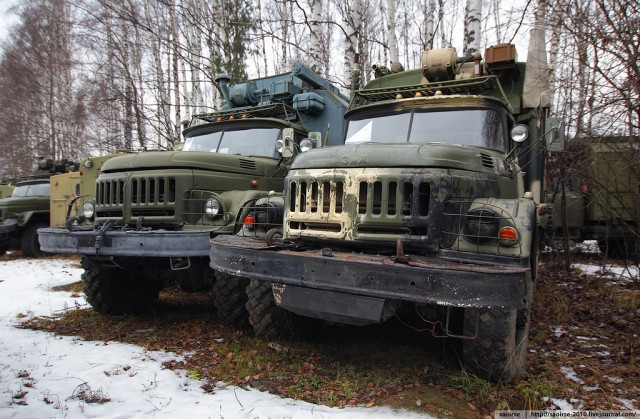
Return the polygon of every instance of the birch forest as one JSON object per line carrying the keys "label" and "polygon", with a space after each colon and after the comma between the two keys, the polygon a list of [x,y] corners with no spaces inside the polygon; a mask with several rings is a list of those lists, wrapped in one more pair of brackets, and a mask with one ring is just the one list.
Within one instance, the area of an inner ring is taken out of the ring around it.
{"label": "birch forest", "polygon": [[216,74],[226,72],[234,82],[289,71],[294,63],[303,62],[348,92],[353,70],[357,67],[360,85],[373,77],[372,66],[399,63],[405,68],[419,67],[421,50],[453,45],[461,56],[483,51],[488,46],[511,42],[517,45],[520,60],[525,60],[529,30],[535,26],[545,28],[553,91],[553,113],[566,119],[568,136],[611,135],[630,136],[639,134],[640,108],[640,4],[634,0],[526,0],[514,2],[503,0],[48,0],[22,0],[9,11],[18,17],[1,44],[0,67],[0,121],[0,177],[16,177],[30,174],[37,156],[78,160],[85,156],[111,153],[121,149],[169,149],[180,140],[181,122],[196,113],[215,110],[222,102],[213,82]]}

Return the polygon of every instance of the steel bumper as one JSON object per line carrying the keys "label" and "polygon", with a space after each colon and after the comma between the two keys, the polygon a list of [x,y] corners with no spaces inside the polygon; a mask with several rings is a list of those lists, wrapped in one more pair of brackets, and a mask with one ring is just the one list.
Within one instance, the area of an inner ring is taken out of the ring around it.
{"label": "steel bumper", "polygon": [[106,231],[101,235],[96,231],[71,231],[60,228],[43,228],[38,230],[39,242],[43,251],[53,253],[64,253],[111,256],[164,257],[203,257],[209,254],[210,230],[167,231],[163,230],[139,231]]}
{"label": "steel bumper", "polygon": [[329,249],[317,250],[298,250],[279,247],[269,247],[264,242],[231,235],[220,236],[211,239],[210,264],[212,268],[229,274],[306,288],[353,295],[355,301],[361,297],[368,297],[460,307],[526,309],[525,298],[529,284],[530,268],[521,266],[485,265],[447,261],[432,257],[411,257],[409,263],[396,263],[391,256],[375,255],[333,251]]}

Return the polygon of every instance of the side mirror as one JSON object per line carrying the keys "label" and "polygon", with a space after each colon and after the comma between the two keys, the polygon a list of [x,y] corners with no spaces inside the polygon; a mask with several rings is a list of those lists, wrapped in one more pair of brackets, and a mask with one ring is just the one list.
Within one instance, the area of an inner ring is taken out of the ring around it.
{"label": "side mirror", "polygon": [[317,148],[325,146],[322,143],[322,136],[321,132],[309,132],[308,138],[309,138],[313,144],[313,148]]}
{"label": "side mirror", "polygon": [[546,147],[548,151],[556,152],[559,151],[564,151],[565,147],[565,130],[564,123],[563,119],[559,118],[547,118],[547,130],[549,133],[546,139]]}

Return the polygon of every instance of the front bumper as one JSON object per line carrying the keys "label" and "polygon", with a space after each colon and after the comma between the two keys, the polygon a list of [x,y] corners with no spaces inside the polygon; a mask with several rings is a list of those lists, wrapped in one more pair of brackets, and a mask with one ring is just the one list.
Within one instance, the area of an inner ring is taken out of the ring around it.
{"label": "front bumper", "polygon": [[351,299],[356,302],[374,299],[395,300],[458,307],[524,309],[530,304],[526,299],[531,273],[530,267],[497,265],[485,265],[447,261],[436,257],[412,256],[408,262],[396,262],[392,256],[333,251],[329,249],[315,250],[297,250],[293,248],[268,246],[263,242],[231,235],[214,237],[211,241],[210,266],[225,273],[324,292],[329,295],[340,295],[343,302]]}
{"label": "front bumper", "polygon": [[115,256],[160,257],[206,257],[209,252],[209,240],[211,236],[211,230],[196,230],[174,231],[161,230],[141,231],[106,231],[100,235],[97,231],[71,231],[60,228],[44,228],[37,230],[42,251],[53,253],[64,253],[94,255]]}

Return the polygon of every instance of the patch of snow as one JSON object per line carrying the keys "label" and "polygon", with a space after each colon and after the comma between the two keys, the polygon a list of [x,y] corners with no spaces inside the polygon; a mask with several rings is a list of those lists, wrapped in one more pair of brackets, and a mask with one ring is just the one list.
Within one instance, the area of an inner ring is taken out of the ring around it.
{"label": "patch of snow", "polygon": [[575,382],[579,384],[585,384],[585,382],[577,376],[577,374],[572,368],[563,366],[559,368],[562,373],[563,373],[566,378]]}
{"label": "patch of snow", "polygon": [[[214,394],[207,394],[200,387],[200,382],[189,379],[184,371],[176,372],[162,367],[162,361],[181,358],[174,354],[158,351],[147,351],[135,345],[86,341],[73,337],[60,337],[44,332],[15,328],[23,319],[35,316],[51,316],[62,311],[86,306],[83,297],[72,298],[70,293],[51,291],[53,287],[80,281],[81,269],[74,267],[75,262],[59,259],[0,261],[0,417],[48,418],[53,417],[132,418],[224,417],[231,418],[280,417],[311,418],[426,418],[416,413],[380,407],[331,408],[284,398],[256,390],[231,387],[216,390]],[[80,391],[110,400],[104,403],[88,403],[76,397]]]}
{"label": "patch of snow", "polygon": [[557,338],[559,338],[569,333],[568,332],[564,327],[561,326],[557,326],[553,328],[554,336]]}
{"label": "patch of snow", "polygon": [[607,376],[605,374],[604,378],[605,378],[610,382],[616,384],[620,384],[620,383],[624,382],[624,380],[620,378],[617,377]]}
{"label": "patch of snow", "polygon": [[614,398],[623,405],[625,409],[632,410],[636,410],[637,412],[637,400],[635,399],[630,400],[626,399],[618,398]]}

